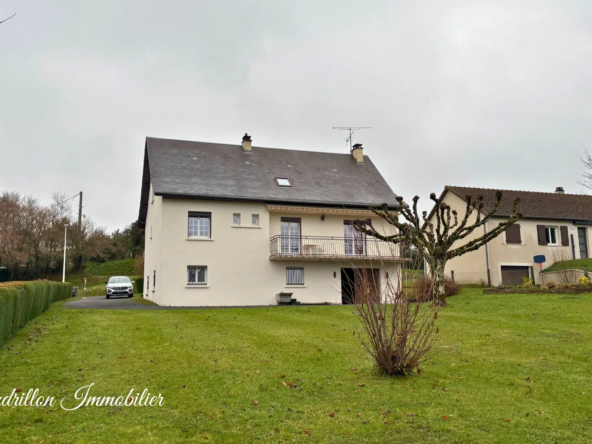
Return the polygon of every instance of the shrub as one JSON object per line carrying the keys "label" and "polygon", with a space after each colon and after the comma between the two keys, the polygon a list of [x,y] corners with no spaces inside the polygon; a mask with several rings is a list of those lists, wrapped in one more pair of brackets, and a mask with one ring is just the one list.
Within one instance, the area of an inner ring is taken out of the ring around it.
{"label": "shrub", "polygon": [[533,280],[529,278],[525,277],[522,277],[523,283],[523,288],[528,288],[532,286],[533,284]]}
{"label": "shrub", "polygon": [[[433,295],[433,279],[425,276],[418,279],[417,294],[418,292],[418,299],[421,303],[432,299]],[[450,278],[446,277],[445,280],[445,296],[447,297],[455,295],[460,292],[460,284],[454,281]]]}
{"label": "shrub", "polygon": [[134,267],[134,274],[142,276],[144,273],[144,269],[145,259],[143,255],[142,256],[138,256],[135,258]]}
{"label": "shrub", "polygon": [[138,294],[143,295],[144,285],[144,278],[138,278],[136,279],[135,280],[135,285],[136,287],[135,292]]}
{"label": "shrub", "polygon": [[580,276],[578,280],[578,285],[579,283],[580,287],[587,287],[590,285],[590,281],[589,277],[585,276]]}
{"label": "shrub", "polygon": [[540,290],[548,290],[549,288],[549,287],[545,285],[541,285],[540,288]]}
{"label": "shrub", "polygon": [[546,285],[549,289],[553,289],[557,286],[555,282],[551,281],[550,283],[549,281]]}
{"label": "shrub", "polygon": [[6,342],[17,330],[21,328],[29,321],[44,312],[54,302],[67,299],[71,296],[72,284],[47,281],[36,281],[34,282],[27,282],[11,283],[0,285],[0,346]]}

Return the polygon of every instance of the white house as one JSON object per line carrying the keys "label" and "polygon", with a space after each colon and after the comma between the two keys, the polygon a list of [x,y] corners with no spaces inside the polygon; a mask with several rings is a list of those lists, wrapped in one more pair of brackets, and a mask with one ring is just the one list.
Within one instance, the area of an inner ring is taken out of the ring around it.
{"label": "white house", "polygon": [[[355,145],[351,153],[340,154],[254,147],[246,133],[241,144],[233,145],[150,138],[146,140],[139,220],[146,233],[144,297],[160,305],[173,306],[223,306],[276,305],[278,293],[290,293],[298,303],[347,303],[356,297],[356,269],[372,279],[378,290],[399,268],[398,249],[392,244],[365,237],[353,229],[353,221],[372,219],[375,227],[382,227],[382,220],[369,211],[369,207],[386,203],[395,212],[397,208],[396,196],[368,157],[363,155],[362,145]],[[392,234],[392,227],[385,226],[385,233]]]}
{"label": "white house", "polygon": [[[557,281],[557,276],[546,275],[541,279],[540,270],[550,266],[556,261],[588,258],[590,253],[590,227],[592,227],[592,196],[566,194],[562,187],[557,187],[555,193],[511,190],[502,190],[503,194],[496,216],[463,240],[466,243],[482,235],[509,217],[515,197],[520,197],[519,210],[522,214],[522,218],[505,232],[479,249],[448,261],[446,267],[447,275],[454,271],[455,279],[462,283],[489,282],[493,285],[522,285],[522,277],[531,277],[538,283],[546,283],[550,280]],[[495,202],[495,190],[491,189],[454,186],[446,186],[438,201],[447,204],[458,213],[459,219],[464,216],[467,203],[466,196],[471,195],[474,199],[481,194],[484,198],[484,212],[492,208]],[[433,209],[428,217],[435,225],[436,217]],[[535,262],[535,256],[545,260],[541,265]]]}

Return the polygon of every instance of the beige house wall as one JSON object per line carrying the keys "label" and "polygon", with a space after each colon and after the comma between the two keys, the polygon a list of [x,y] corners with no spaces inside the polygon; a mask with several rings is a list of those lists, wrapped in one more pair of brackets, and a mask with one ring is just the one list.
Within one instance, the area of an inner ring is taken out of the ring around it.
{"label": "beige house wall", "polygon": [[[555,262],[554,258],[563,255],[569,259],[573,259],[571,234],[575,243],[575,254],[576,260],[580,258],[577,227],[571,221],[565,220],[539,219],[521,219],[518,223],[520,227],[522,243],[520,245],[507,243],[505,233],[490,241],[487,246],[448,261],[446,268],[447,275],[454,271],[456,281],[464,283],[476,283],[482,280],[487,282],[487,270],[486,249],[491,273],[492,285],[497,285],[501,283],[501,266],[532,266],[535,282],[540,283],[539,265],[535,264],[533,259],[535,255],[544,255],[546,259],[542,269],[549,267]],[[537,225],[557,227],[558,243],[561,244],[560,231],[559,226],[567,226],[570,243],[569,247],[545,245],[541,247],[538,243]],[[444,196],[444,201],[457,211],[460,219],[465,213],[466,203],[453,193],[449,192]],[[453,246],[455,248],[485,233],[481,227],[460,243]],[[488,232],[506,218],[493,218],[485,225]],[[588,251],[590,252],[590,227],[581,227],[587,230]],[[432,220],[435,224],[435,215]],[[472,217],[473,222],[476,216]]]}
{"label": "beige house wall", "polygon": [[[270,237],[280,234],[281,217],[301,217],[302,236],[328,236],[343,237],[343,220],[357,218],[344,215],[326,215],[324,223],[318,214],[270,213],[266,204],[222,201],[160,198],[156,197],[154,205],[149,206],[146,228],[146,275],[152,276],[155,269],[157,274],[156,289],[148,291],[147,298],[160,305],[173,306],[224,306],[277,305],[276,294],[283,291],[295,293],[292,297],[303,303],[322,303],[341,304],[341,267],[381,268],[381,279],[385,279],[385,272],[389,271],[389,276],[395,276],[399,265],[391,264],[384,266],[377,262],[359,261],[324,261],[304,259],[286,260],[270,260]],[[211,212],[211,240],[188,239],[188,215],[190,211]],[[187,286],[187,266],[207,266],[207,286]],[[287,266],[304,267],[304,286],[286,286],[286,270]],[[233,226],[233,216],[236,212],[241,215],[241,227]],[[253,213],[259,215],[259,227],[254,227],[250,224]],[[148,235],[151,225],[153,229],[152,240]]]}
{"label": "beige house wall", "polygon": [[[147,299],[154,300],[158,294],[154,290],[155,288],[153,284],[154,275],[154,271],[160,269],[160,261],[162,249],[162,218],[163,198],[159,196],[155,196],[151,185],[150,190],[145,231],[145,242],[144,285],[143,294]],[[157,285],[159,277],[157,275]]]}

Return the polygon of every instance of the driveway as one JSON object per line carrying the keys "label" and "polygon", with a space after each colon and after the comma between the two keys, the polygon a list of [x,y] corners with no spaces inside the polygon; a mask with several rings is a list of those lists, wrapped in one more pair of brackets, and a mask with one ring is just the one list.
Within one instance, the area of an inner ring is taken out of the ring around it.
{"label": "driveway", "polygon": [[169,307],[154,305],[143,299],[135,297],[131,298],[124,297],[107,299],[104,297],[83,297],[82,299],[74,301],[69,301],[64,304],[65,307],[75,309],[105,309],[126,310],[130,309],[135,310],[160,310],[183,309],[196,308],[194,307]]}
{"label": "driveway", "polygon": [[[84,297],[79,300],[66,302],[63,306],[73,309],[97,309],[134,310],[187,310],[233,308],[259,308],[263,307],[268,308],[277,307],[281,307],[280,305],[264,306],[216,306],[194,307],[181,307],[159,306],[151,303],[148,300],[136,297],[131,298],[123,297],[119,297],[107,299],[101,295],[96,297]],[[326,304],[303,304],[299,306],[318,305],[328,305]]]}

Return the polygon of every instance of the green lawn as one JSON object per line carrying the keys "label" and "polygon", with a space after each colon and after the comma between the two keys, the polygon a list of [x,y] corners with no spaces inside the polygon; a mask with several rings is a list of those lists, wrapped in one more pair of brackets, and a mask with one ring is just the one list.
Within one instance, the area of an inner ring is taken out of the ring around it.
{"label": "green lawn", "polygon": [[559,295],[482,295],[480,289],[469,289],[449,299],[449,306],[442,310],[439,342],[432,359],[421,374],[403,378],[379,377],[352,332],[358,324],[349,307],[312,307],[296,306],[273,308],[151,311],[68,310],[59,303],[24,327],[0,352],[0,396],[8,396],[13,388],[40,388],[43,395],[72,398],[75,389],[94,382],[93,396],[124,396],[133,388],[162,394],[165,400],[163,407],[88,407],[68,413],[58,408],[0,407],[0,443],[124,442],[183,443],[287,443],[298,442],[373,443],[413,442],[490,443],[580,443],[592,441],[591,366],[592,338],[592,293],[577,299],[564,299]]}

